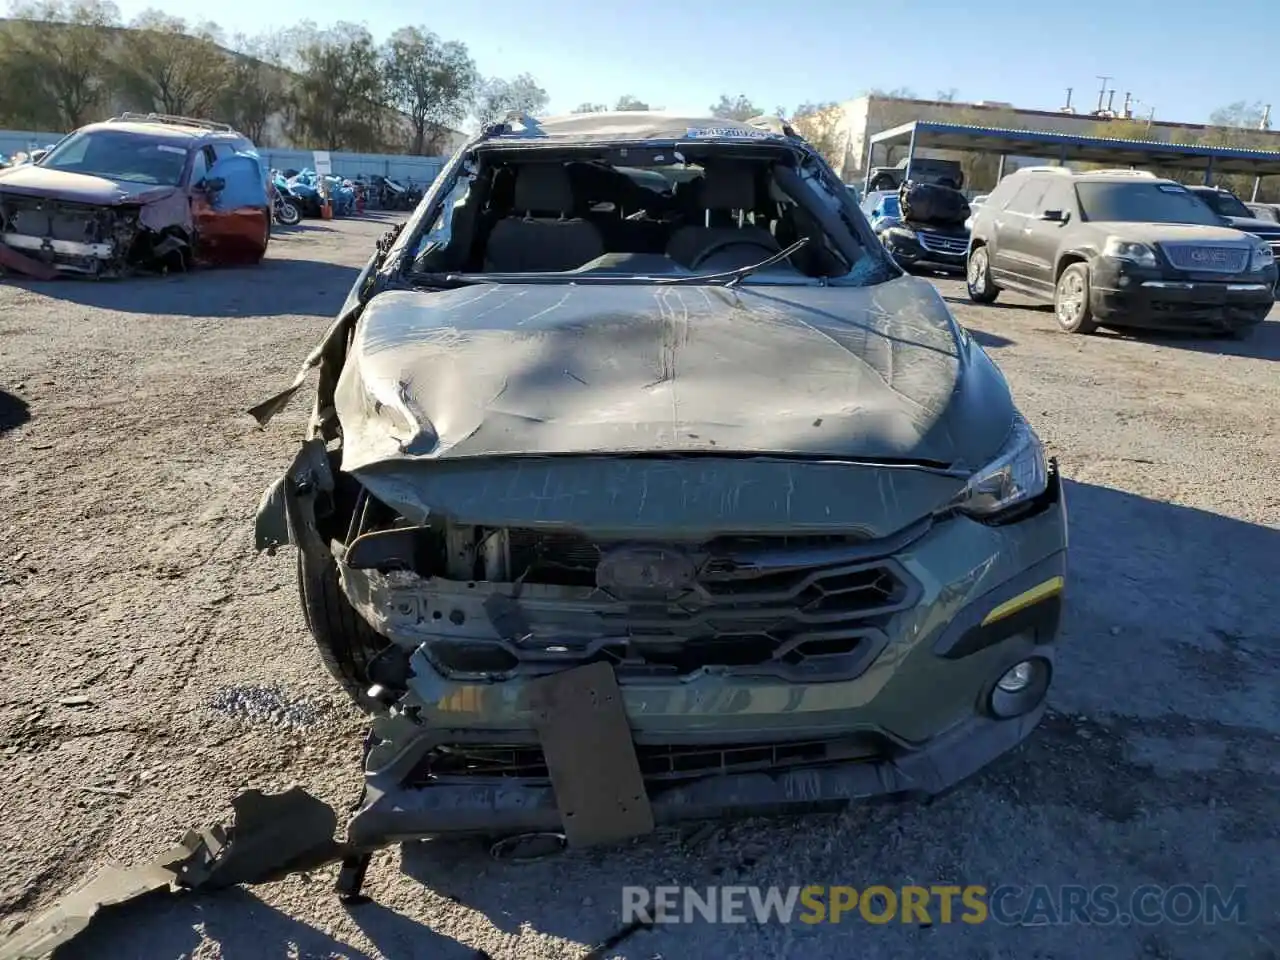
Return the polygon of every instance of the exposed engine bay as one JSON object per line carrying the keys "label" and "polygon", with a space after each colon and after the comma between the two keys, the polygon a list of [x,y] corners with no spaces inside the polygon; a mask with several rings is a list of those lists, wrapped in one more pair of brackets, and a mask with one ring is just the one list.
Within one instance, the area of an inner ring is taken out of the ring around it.
{"label": "exposed engine bay", "polygon": [[601,541],[573,532],[460,525],[439,517],[422,526],[410,525],[362,490],[358,495],[345,544],[337,553],[344,592],[362,618],[394,645],[379,658],[389,670],[374,670],[377,682],[393,693],[412,653],[420,648],[440,675],[456,679],[504,679],[518,675],[535,676],[603,660],[621,677],[686,677],[702,671],[795,679],[837,679],[858,675],[886,646],[880,620],[915,603],[919,588],[901,566],[884,555],[884,543],[871,545],[854,536],[720,537],[707,542]]}
{"label": "exposed engine bay", "polygon": [[134,267],[153,269],[183,266],[189,245],[179,228],[158,232],[142,225],[142,205],[100,205],[0,192],[0,240],[11,249],[63,272],[96,277],[118,277]]}

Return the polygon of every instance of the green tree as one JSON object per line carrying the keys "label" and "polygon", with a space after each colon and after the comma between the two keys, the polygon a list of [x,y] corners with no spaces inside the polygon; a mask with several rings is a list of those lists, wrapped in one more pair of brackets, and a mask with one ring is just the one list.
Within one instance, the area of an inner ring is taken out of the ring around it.
{"label": "green tree", "polygon": [[523,74],[511,79],[491,78],[483,82],[475,110],[476,119],[482,127],[500,121],[513,111],[535,115],[545,110],[549,100],[548,94],[530,74]]}
{"label": "green tree", "polygon": [[629,94],[620,97],[613,108],[617,111],[649,111],[651,108],[649,104]]}
{"label": "green tree", "polygon": [[300,73],[295,85],[294,122],[299,139],[327,150],[376,151],[383,146],[388,119],[385,85],[380,52],[368,29],[360,25],[339,22],[327,30],[317,30],[308,23],[299,32],[295,58]]}
{"label": "green tree", "polygon": [[718,102],[709,107],[712,116],[717,118],[741,121],[749,120],[761,115],[762,111],[744,94],[740,94],[734,97],[722,94]]}
{"label": "green tree", "polygon": [[410,152],[419,155],[438,148],[441,137],[464,117],[474,97],[480,81],[478,71],[464,44],[452,41],[444,41],[423,27],[404,27],[392,34],[383,52],[383,66],[387,88],[392,103],[409,117],[412,130]]}
{"label": "green tree", "polygon": [[570,113],[578,114],[582,114],[604,112],[608,111],[608,106],[603,103],[583,102],[573,109]]}
{"label": "green tree", "polygon": [[225,101],[224,92],[232,74],[232,59],[220,44],[220,30],[212,23],[189,25],[183,19],[149,8],[138,16],[120,36],[119,72],[123,88],[134,105],[144,110],[187,116],[210,117]]}
{"label": "green tree", "polygon": [[70,130],[97,118],[109,105],[109,95],[116,68],[110,54],[109,30],[120,23],[118,7],[102,0],[40,0],[34,3],[14,5],[11,18],[0,26],[0,110],[19,125],[57,130]]}

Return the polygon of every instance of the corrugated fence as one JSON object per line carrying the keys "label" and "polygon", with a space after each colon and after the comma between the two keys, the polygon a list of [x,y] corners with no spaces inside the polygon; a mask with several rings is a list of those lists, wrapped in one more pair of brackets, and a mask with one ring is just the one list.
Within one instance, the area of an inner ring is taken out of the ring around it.
{"label": "corrugated fence", "polygon": [[[361,174],[370,175],[379,174],[398,181],[411,181],[420,186],[431,183],[447,161],[447,157],[432,157],[330,152],[331,170],[336,175],[353,178]],[[62,134],[34,131],[0,130],[0,154],[11,156],[16,153],[46,147],[61,139]],[[301,169],[314,167],[314,155],[312,151],[262,148],[260,152],[268,166],[280,169]]]}

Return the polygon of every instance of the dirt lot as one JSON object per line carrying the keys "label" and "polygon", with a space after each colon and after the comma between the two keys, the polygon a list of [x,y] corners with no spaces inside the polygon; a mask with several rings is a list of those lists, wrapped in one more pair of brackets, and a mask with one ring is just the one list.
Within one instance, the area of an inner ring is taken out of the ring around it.
{"label": "dirt lot", "polygon": [[[857,808],[840,817],[736,824],[695,842],[673,831],[628,847],[521,866],[498,865],[477,854],[429,855],[428,845],[379,855],[369,875],[374,904],[344,910],[323,875],[183,902],[157,902],[105,923],[69,955],[98,958],[579,957],[618,929],[622,884],[1114,884],[1123,894],[1143,884],[1247,886],[1246,924],[1007,927],[999,925],[679,926],[641,932],[595,955],[646,958],[745,956],[999,958],[1266,958],[1280,950],[1280,524],[1280,321],[1268,322],[1249,343],[1063,337],[1043,310],[969,307],[957,281],[938,285],[1009,376],[1019,401],[1070,477],[1072,598],[1052,712],[1030,744],[934,805]],[[5,775],[0,786],[0,934],[14,928],[87,871],[111,860],[136,861],[173,842],[188,825],[222,820],[236,791],[300,783],[341,805],[357,794],[359,723],[320,668],[298,613],[291,556],[256,557],[250,522],[262,488],[284,468],[298,441],[307,403],[298,401],[264,433],[242,411],[285,385],[334,312],[385,222],[310,223],[277,239],[263,268],[105,284],[0,285],[0,741]]]}

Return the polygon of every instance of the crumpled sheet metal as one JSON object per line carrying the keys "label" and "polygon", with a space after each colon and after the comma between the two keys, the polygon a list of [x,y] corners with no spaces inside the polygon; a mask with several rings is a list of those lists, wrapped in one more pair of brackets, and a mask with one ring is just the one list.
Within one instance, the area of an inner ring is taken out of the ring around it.
{"label": "crumpled sheet metal", "polygon": [[0,273],[6,270],[26,275],[39,280],[50,280],[56,277],[57,271],[48,265],[17,252],[0,242]]}
{"label": "crumpled sheet metal", "polygon": [[132,867],[110,865],[0,944],[0,960],[40,960],[85,931],[100,910],[121,905],[161,891],[212,890],[238,885],[276,881],[292,873],[316,869],[341,859],[345,849],[333,839],[338,819],[334,809],[297,786],[281,794],[267,795],[257,790],[248,790],[233,799],[234,822],[230,828],[216,827],[188,831],[181,842],[150,862]]}

